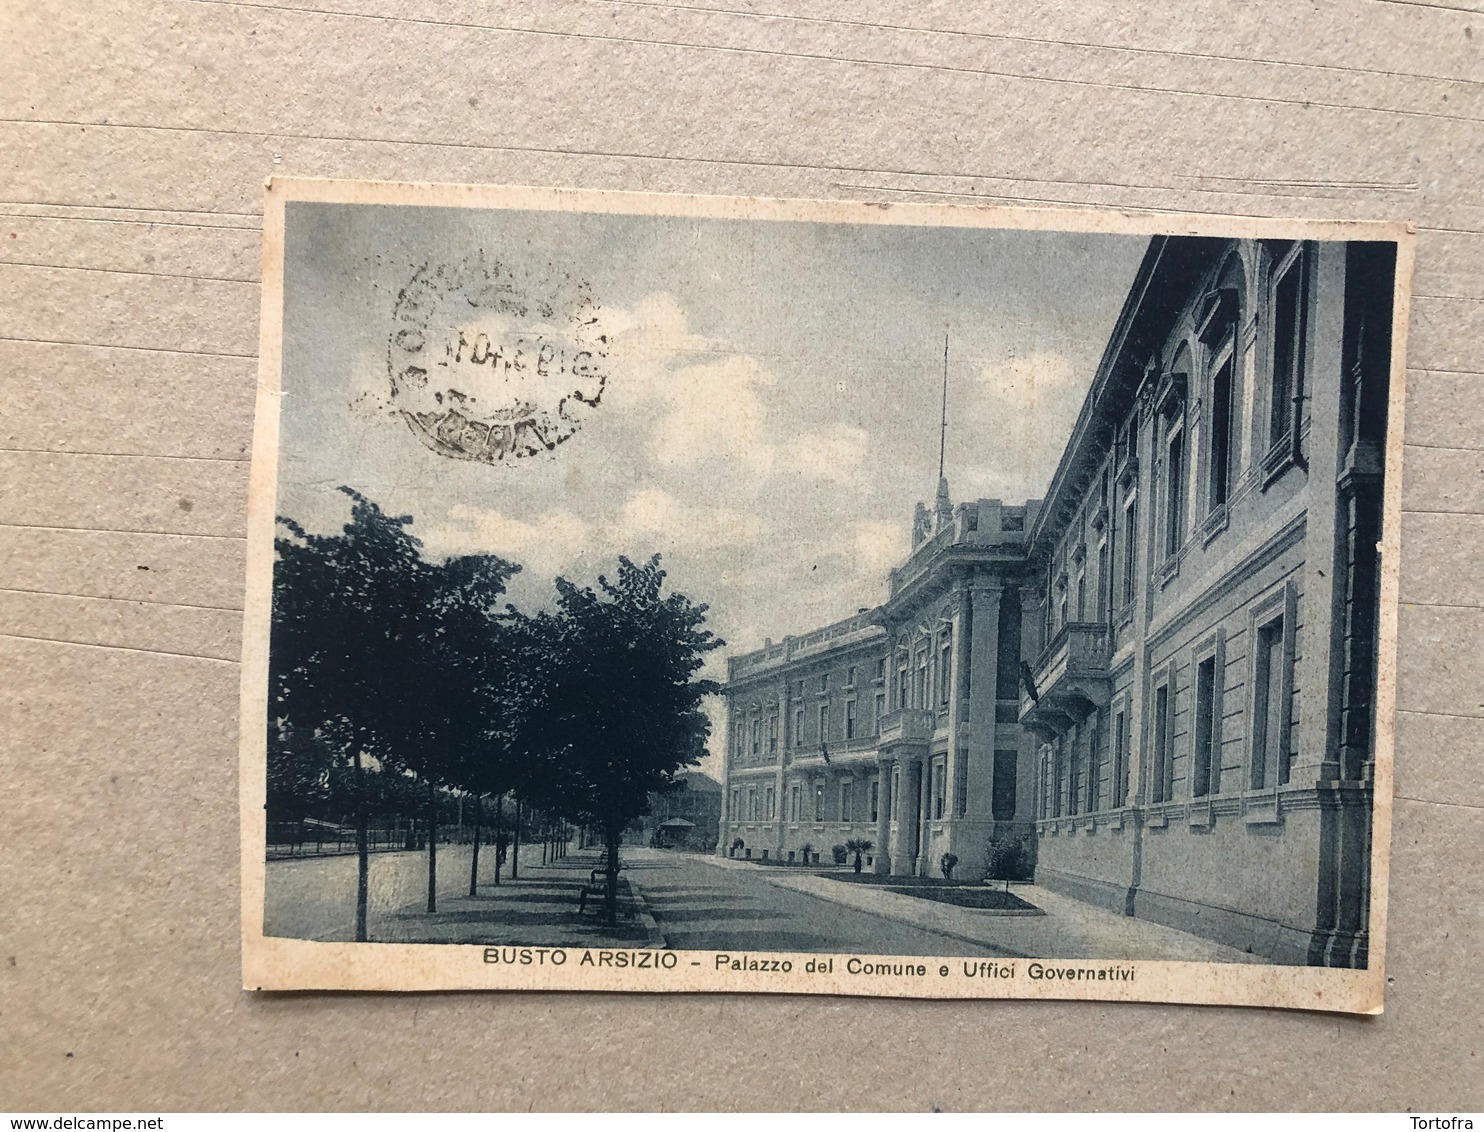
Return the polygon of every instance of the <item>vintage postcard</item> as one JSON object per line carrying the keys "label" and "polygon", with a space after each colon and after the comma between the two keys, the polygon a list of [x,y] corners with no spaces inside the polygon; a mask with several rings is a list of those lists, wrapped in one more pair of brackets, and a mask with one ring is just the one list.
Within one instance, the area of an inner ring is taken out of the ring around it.
{"label": "vintage postcard", "polygon": [[244,979],[249,989],[566,989],[1176,1001],[1380,1012],[1390,811],[1404,339],[1413,242],[1408,226],[273,179],[266,193],[261,369],[251,487],[241,782]]}

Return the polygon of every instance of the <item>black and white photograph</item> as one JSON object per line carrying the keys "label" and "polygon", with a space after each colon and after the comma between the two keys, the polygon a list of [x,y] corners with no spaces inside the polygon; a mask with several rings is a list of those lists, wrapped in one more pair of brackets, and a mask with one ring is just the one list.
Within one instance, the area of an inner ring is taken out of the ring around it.
{"label": "black and white photograph", "polygon": [[242,734],[244,980],[264,989],[619,989],[1203,1001],[1377,1012],[1382,998],[1396,607],[1394,541],[1410,234],[1405,226],[277,180],[267,190],[262,357],[251,483]]}

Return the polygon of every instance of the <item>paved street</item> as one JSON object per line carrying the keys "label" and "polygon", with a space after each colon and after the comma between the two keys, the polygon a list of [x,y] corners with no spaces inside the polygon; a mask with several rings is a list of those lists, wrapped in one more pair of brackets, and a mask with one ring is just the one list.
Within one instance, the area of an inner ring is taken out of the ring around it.
{"label": "paved street", "polygon": [[[638,898],[622,895],[620,922],[610,927],[596,911],[578,912],[578,897],[598,856],[589,850],[542,867],[539,846],[524,847],[520,880],[491,885],[493,860],[482,855],[479,894],[467,896],[470,847],[449,845],[439,850],[439,912],[426,914],[426,854],[419,852],[383,853],[372,856],[368,926],[373,941],[643,947],[740,952],[771,951],[943,956],[1114,958],[1250,962],[1251,957],[1198,936],[1104,911],[1035,886],[1019,885],[1015,891],[1043,914],[1016,917],[932,902],[874,885],[850,884],[809,870],[767,867],[686,853],[625,847],[623,876]],[[328,941],[347,941],[354,937],[355,856],[269,861],[265,910],[266,934]]]}
{"label": "paved street", "polygon": [[726,868],[698,856],[636,849],[627,851],[633,882],[639,886],[668,946],[677,949],[762,952],[777,951],[943,956],[948,955],[996,956],[1002,951],[832,902],[776,883],[788,869]]}

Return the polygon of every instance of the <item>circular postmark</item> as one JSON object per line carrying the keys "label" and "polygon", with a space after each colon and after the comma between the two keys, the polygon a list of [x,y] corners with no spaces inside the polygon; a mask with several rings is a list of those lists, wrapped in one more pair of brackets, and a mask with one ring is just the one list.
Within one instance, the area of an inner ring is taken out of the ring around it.
{"label": "circular postmark", "polygon": [[599,405],[607,380],[608,340],[601,327],[598,306],[587,284],[555,270],[537,279],[477,252],[456,263],[424,263],[397,295],[387,349],[391,404],[425,445],[443,456],[492,464],[551,451],[578,432],[585,415]]}

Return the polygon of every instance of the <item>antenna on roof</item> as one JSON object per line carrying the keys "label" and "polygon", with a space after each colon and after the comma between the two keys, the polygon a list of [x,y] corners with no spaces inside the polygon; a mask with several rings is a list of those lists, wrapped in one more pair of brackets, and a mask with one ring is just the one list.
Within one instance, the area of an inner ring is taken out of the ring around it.
{"label": "antenna on roof", "polygon": [[948,334],[945,330],[941,423],[940,428],[940,454],[939,475],[940,483],[944,476],[945,464],[947,419],[946,412],[948,384],[948,353],[949,345]]}

